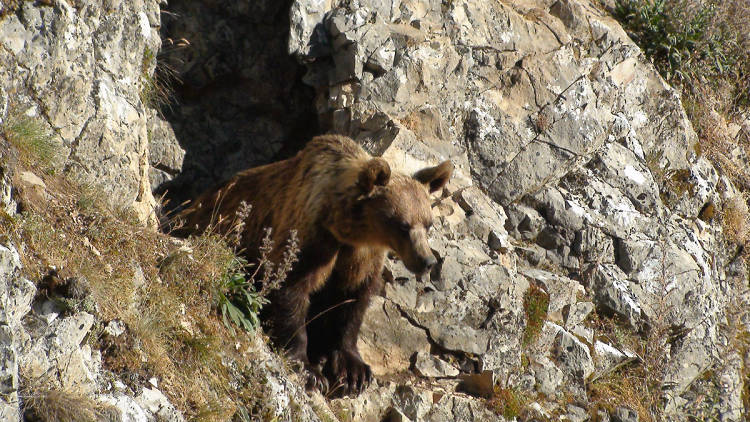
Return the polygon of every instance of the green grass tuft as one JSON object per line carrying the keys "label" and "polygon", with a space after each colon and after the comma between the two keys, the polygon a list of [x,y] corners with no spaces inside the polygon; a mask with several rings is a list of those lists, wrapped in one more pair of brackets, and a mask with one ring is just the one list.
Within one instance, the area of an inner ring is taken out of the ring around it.
{"label": "green grass tuft", "polygon": [[28,164],[35,164],[46,169],[51,169],[54,165],[58,155],[57,149],[53,141],[53,135],[43,121],[38,118],[21,114],[9,118],[0,128],[0,134],[12,145],[18,150],[23,160]]}
{"label": "green grass tuft", "polygon": [[527,323],[522,340],[523,347],[530,345],[537,339],[541,332],[545,320],[546,320],[549,303],[549,297],[547,293],[539,287],[535,285],[531,285],[528,290],[524,293],[524,309]]}

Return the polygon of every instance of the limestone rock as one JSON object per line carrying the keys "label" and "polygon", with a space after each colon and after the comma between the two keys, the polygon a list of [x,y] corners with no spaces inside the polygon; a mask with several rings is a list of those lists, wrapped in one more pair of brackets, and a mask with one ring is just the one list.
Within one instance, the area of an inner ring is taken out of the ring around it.
{"label": "limestone rock", "polygon": [[638,359],[636,355],[630,351],[617,349],[606,343],[597,340],[594,345],[594,350],[597,357],[596,362],[596,370],[599,375],[602,375],[613,369],[620,364],[627,362],[637,361]]}
{"label": "limestone rock", "polygon": [[554,334],[553,348],[552,353],[569,382],[582,386],[595,369],[594,364],[589,347],[573,335],[556,325],[549,322],[545,323],[544,330]]}
{"label": "limestone rock", "polygon": [[388,300],[376,296],[372,302],[365,316],[364,322],[358,342],[358,346],[363,359],[370,365],[375,375],[380,375],[408,370],[411,365],[411,357],[416,353],[429,353],[429,343],[425,331],[412,325],[400,315],[398,308]]}
{"label": "limestone rock", "polygon": [[182,416],[159,390],[155,388],[144,388],[141,394],[135,400],[139,405],[151,415],[151,417],[157,420],[169,422],[181,422],[185,420]]}
{"label": "limestone rock", "polygon": [[537,391],[550,398],[554,398],[560,389],[560,386],[564,380],[564,375],[561,369],[556,366],[556,364],[546,357],[541,357],[532,364],[532,368],[534,373]]}
{"label": "limestone rock", "polygon": [[20,386],[19,367],[23,358],[22,343],[24,339],[20,320],[31,310],[31,302],[36,291],[34,285],[20,275],[21,264],[17,249],[11,245],[0,244],[0,409],[0,420],[17,421],[21,418],[20,404],[18,392]]}
{"label": "limestone rock", "polygon": [[613,422],[638,422],[639,418],[637,412],[627,407],[621,406],[616,408],[614,413],[611,416]]}
{"label": "limestone rock", "polygon": [[63,160],[55,166],[86,184],[93,184],[114,194],[107,197],[116,207],[133,207],[145,222],[154,205],[148,174],[148,138],[147,133],[148,105],[141,93],[148,90],[155,57],[161,43],[158,33],[159,17],[158,1],[152,0],[138,0],[133,2],[111,2],[105,6],[89,1],[78,2],[75,7],[63,2],[52,7],[25,2],[20,5],[19,13],[5,16],[0,24],[0,43],[4,47],[0,55],[0,84],[5,92],[15,92],[11,109],[16,111],[5,116],[9,120],[18,119],[20,110],[52,127],[56,152]]}
{"label": "limestone rock", "polygon": [[611,264],[597,266],[593,271],[593,281],[592,285],[596,304],[605,312],[616,313],[630,323],[631,326],[638,329],[643,322],[643,312],[639,301],[632,291],[628,282],[624,274],[618,267]]}

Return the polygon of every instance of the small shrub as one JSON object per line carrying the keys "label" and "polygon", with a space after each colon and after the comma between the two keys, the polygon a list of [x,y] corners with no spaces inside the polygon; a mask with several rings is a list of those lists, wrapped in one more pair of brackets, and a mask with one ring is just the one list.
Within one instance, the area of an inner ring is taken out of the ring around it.
{"label": "small shrub", "polygon": [[522,340],[522,345],[527,346],[534,342],[538,337],[541,332],[544,322],[546,319],[549,303],[549,296],[544,290],[537,286],[532,284],[524,294],[524,310],[526,317],[527,323]]}
{"label": "small shrub", "polygon": [[503,416],[506,420],[511,420],[520,416],[521,412],[526,401],[523,395],[514,389],[508,388],[504,388],[495,384],[493,396],[487,401],[488,407],[497,414]]}
{"label": "small shrub", "polygon": [[[266,298],[271,291],[278,289],[297,260],[299,249],[296,231],[292,231],[279,263],[270,262],[269,256],[274,248],[270,229],[266,229],[265,235],[260,248],[261,257],[251,275],[248,271],[251,267],[244,259],[236,257],[222,278],[218,293],[218,307],[225,325],[229,328],[229,320],[249,332],[253,331],[260,325],[258,316],[263,305],[269,303]],[[244,218],[238,218],[230,233],[230,239],[239,240],[235,235],[241,232],[244,225]],[[259,286],[260,290],[255,289]]]}

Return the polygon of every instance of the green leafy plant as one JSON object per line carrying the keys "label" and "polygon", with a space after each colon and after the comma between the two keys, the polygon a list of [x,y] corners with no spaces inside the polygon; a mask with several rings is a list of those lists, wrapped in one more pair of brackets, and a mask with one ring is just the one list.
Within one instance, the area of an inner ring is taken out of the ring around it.
{"label": "green leafy plant", "polygon": [[[249,264],[245,259],[235,255],[228,267],[219,286],[217,305],[226,327],[233,331],[229,321],[249,332],[253,331],[260,325],[259,314],[263,306],[269,302],[267,296],[271,291],[279,288],[296,261],[299,250],[297,232],[292,230],[279,262],[275,263],[270,260],[270,255],[274,248],[271,229],[267,228],[260,247],[260,258],[257,264]],[[250,207],[242,206],[235,221],[227,236],[229,240],[235,242],[236,247],[240,247],[238,234],[242,232],[245,220],[250,212]],[[252,272],[248,271],[253,268]]]}
{"label": "green leafy plant", "polygon": [[748,6],[740,1],[725,1],[711,0],[700,2],[689,0],[618,0],[614,14],[631,36],[653,63],[664,78],[673,84],[684,84],[693,89],[706,84],[719,85],[723,83],[734,87],[733,105],[746,104],[750,99],[747,88],[750,81],[749,45],[748,22],[740,16],[747,11]]}
{"label": "green leafy plant", "polygon": [[223,277],[218,294],[218,308],[222,316],[223,323],[230,331],[234,332],[230,322],[249,332],[255,331],[260,323],[259,314],[263,306],[269,301],[256,290],[252,279],[248,280],[246,274],[247,263],[244,259],[237,257]]}

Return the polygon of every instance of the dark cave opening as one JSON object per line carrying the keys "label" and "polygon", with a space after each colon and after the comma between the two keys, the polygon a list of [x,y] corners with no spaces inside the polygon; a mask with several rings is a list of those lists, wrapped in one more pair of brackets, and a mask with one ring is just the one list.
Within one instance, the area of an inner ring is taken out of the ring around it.
{"label": "dark cave opening", "polygon": [[272,1],[172,0],[162,11],[161,36],[164,44],[159,55],[155,79],[168,85],[169,101],[161,106],[161,114],[172,127],[185,156],[181,172],[172,179],[154,186],[154,192],[166,199],[166,210],[174,209],[185,201],[195,197],[208,188],[229,178],[238,171],[291,156],[320,131],[314,105],[315,90],[301,82],[306,69],[287,53],[290,1],[276,2]]}

